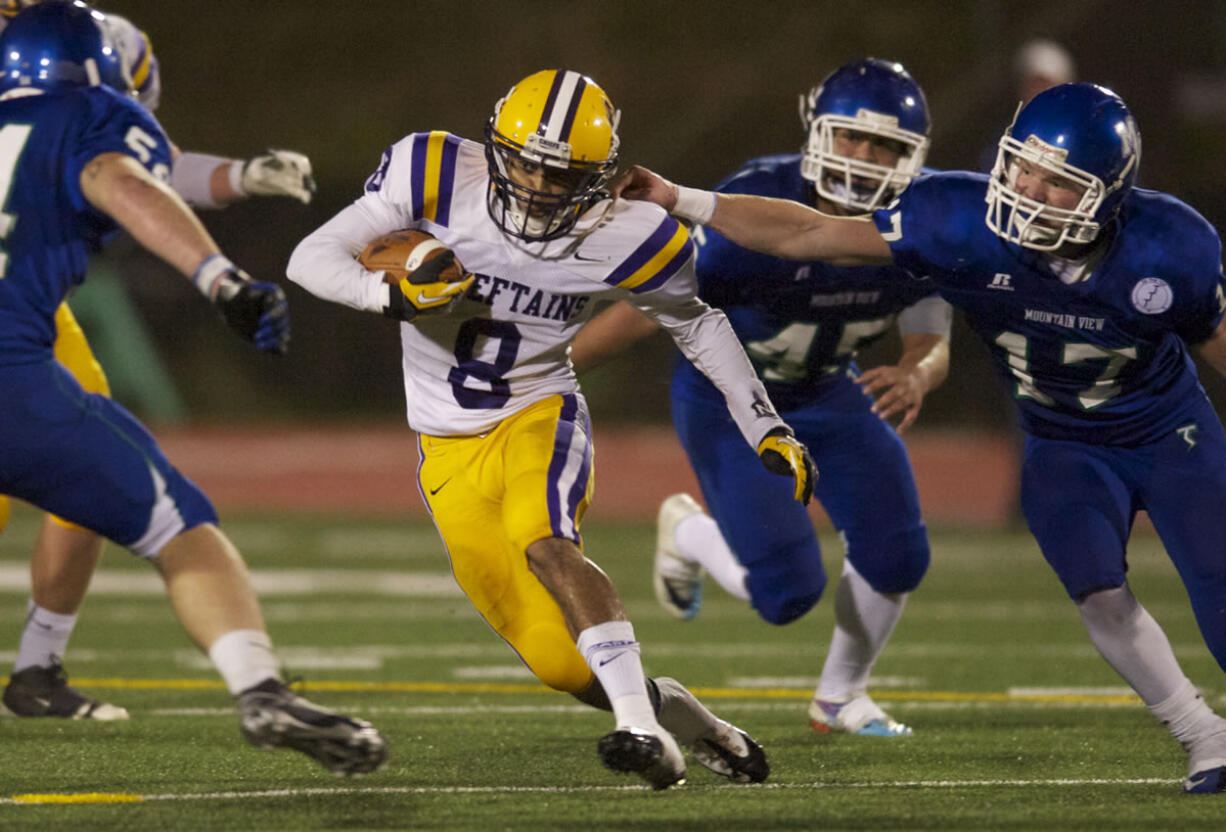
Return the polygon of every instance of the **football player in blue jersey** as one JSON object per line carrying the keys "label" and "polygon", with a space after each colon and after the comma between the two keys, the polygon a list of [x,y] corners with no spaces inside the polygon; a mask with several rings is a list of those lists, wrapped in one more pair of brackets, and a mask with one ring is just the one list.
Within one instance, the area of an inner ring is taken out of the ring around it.
{"label": "football player in blue jersey", "polygon": [[56,310],[67,292],[84,278],[89,250],[120,226],[142,245],[186,275],[217,308],[226,322],[263,352],[284,352],[290,332],[285,296],[276,284],[255,282],[222,255],[197,218],[165,183],[169,173],[170,144],[157,121],[130,97],[130,79],[117,54],[103,16],[80,2],[43,2],[14,19],[0,37],[0,236],[4,237],[0,271],[0,459],[0,489],[127,548],[159,569],[176,613],[188,634],[209,656],[237,701],[242,734],[257,747],[292,747],[340,774],[374,771],[385,759],[385,742],[368,723],[322,709],[291,693],[282,680],[242,558],[217,525],[217,516],[208,498],[168,462],[151,435],[124,409],[105,396],[87,393],[53,355]]}
{"label": "football player in blue jersey", "polygon": [[[129,718],[126,709],[88,697],[69,685],[61,662],[102,549],[101,536],[48,514],[39,530],[31,562],[31,599],[10,682],[4,690],[3,701],[8,711],[18,716],[40,716],[109,720]],[[220,207],[253,195],[286,196],[308,203],[314,188],[309,159],[298,152],[273,149],[245,161],[194,152],[182,152],[173,146],[169,185],[191,205],[208,208]],[[105,25],[128,75],[137,101],[153,113],[161,100],[161,80],[158,61],[147,35],[121,16],[106,15]],[[55,354],[87,392],[110,395],[109,384],[67,302],[57,308]],[[9,0],[0,7],[0,31],[23,10],[43,0]],[[0,515],[7,514],[8,499],[0,494]]]}
{"label": "football player in blue jersey", "polygon": [[[915,421],[925,394],[946,378],[951,311],[929,282],[911,280],[896,266],[845,268],[818,262],[799,263],[748,251],[710,228],[697,229],[699,296],[725,312],[780,412],[813,454],[821,474],[815,492],[839,533],[847,553],[835,601],[836,625],[818,689],[808,711],[814,729],[885,737],[909,736],[911,729],[886,715],[865,692],[870,671],[900,617],[907,594],[918,585],[929,564],[929,548],[911,468],[900,437],[883,419],[899,415],[899,432]],[[827,582],[817,538],[804,506],[779,499],[780,484],[760,474],[709,383],[686,361],[679,361],[671,383],[674,426],[698,477],[709,515],[687,494],[672,495],[660,506],[654,580],[658,600],[672,615],[689,620],[699,612],[704,571],[735,597],[749,601],[766,621],[783,625],[800,617],[818,602]],[[928,146],[929,119],[923,91],[900,64],[870,57],[841,66],[801,98],[801,115],[808,137],[803,153],[754,158],[716,187],[717,193],[754,194],[797,201],[831,215],[863,215],[888,203],[920,172]],[[586,326],[573,346],[572,359],[581,371],[655,329],[631,307],[619,303]],[[860,372],[854,360],[856,350],[884,334],[897,320],[904,351],[896,364]]]}
{"label": "football player in blue jersey", "polygon": [[989,175],[953,171],[918,178],[890,205],[873,213],[873,224],[832,218],[791,202],[682,189],[640,168],[622,182],[621,194],[652,199],[680,215],[704,222],[744,246],[786,257],[848,263],[894,263],[915,275],[926,275],[989,347],[999,374],[1016,397],[1025,441],[1020,500],[1029,528],[1079,611],[1094,646],[1184,747],[1190,760],[1183,790],[1200,794],[1226,790],[1226,722],[1209,708],[1178,664],[1163,630],[1132,594],[1126,576],[1126,545],[1137,511],[1147,511],[1188,592],[1196,620],[1212,655],[1226,669],[1226,433],[1198,380],[1190,349],[1226,375],[1226,292],[1220,236],[1196,211],[1170,195],[1135,187],[1141,148],[1139,131],[1127,106],[1113,91],[1086,82],[1051,87],[1023,107],[1000,141],[996,164]]}

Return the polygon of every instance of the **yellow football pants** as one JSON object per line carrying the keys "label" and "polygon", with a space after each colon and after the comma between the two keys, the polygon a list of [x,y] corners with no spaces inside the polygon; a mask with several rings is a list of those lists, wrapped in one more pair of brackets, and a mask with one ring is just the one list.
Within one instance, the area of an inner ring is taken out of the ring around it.
{"label": "yellow football pants", "polygon": [[457,583],[492,628],[507,641],[536,676],[552,689],[574,693],[584,690],[595,678],[578,650],[557,603],[529,568],[525,550],[532,542],[551,537],[567,538],[581,546],[579,523],[591,499],[593,481],[591,431],[582,395],[554,395],[504,420],[495,430],[483,436],[457,437],[420,436],[419,486],[447,549]]}

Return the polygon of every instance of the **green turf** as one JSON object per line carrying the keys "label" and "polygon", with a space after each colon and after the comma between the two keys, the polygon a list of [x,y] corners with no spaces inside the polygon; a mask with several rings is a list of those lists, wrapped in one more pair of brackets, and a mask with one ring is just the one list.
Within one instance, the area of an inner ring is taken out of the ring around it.
{"label": "green turf", "polygon": [[[524,675],[510,652],[452,591],[425,597],[336,590],[264,595],[269,627],[289,666],[325,704],[357,712],[375,722],[389,740],[392,755],[386,770],[361,780],[338,780],[292,752],[266,754],[244,746],[221,688],[115,687],[108,680],[215,680],[174,622],[165,599],[156,594],[120,594],[111,585],[146,580],[150,569],[116,549],[107,549],[97,590],[86,605],[66,663],[75,678],[105,682],[89,691],[130,708],[131,722],[107,724],[0,719],[0,800],[0,829],[348,829],[824,829],[1219,829],[1226,814],[1226,798],[1188,798],[1177,789],[1185,764],[1182,751],[1144,709],[1103,691],[1055,703],[1007,693],[1015,688],[1120,688],[1122,683],[1089,646],[1075,612],[1025,533],[934,533],[933,565],[877,667],[875,693],[893,715],[915,727],[915,737],[896,741],[813,734],[803,716],[833,620],[827,601],[794,625],[776,629],[712,586],[700,617],[687,624],[666,617],[653,602],[650,583],[651,527],[601,524],[594,518],[586,530],[589,553],[622,588],[650,673],[676,676],[700,692],[712,708],[761,740],[771,758],[773,775],[763,786],[730,786],[695,764],[685,787],[657,795],[600,767],[594,741],[612,726],[608,715],[572,708],[572,699],[545,691]],[[446,576],[446,562],[428,524],[331,518],[295,520],[244,517],[227,524],[258,577],[289,569]],[[1133,588],[1164,626],[1188,674],[1221,709],[1222,675],[1201,641],[1178,580],[1153,536],[1138,534],[1131,556]],[[37,518],[20,510],[0,541],[0,565],[18,568],[27,556]],[[139,802],[70,805],[14,804],[12,795],[137,794]],[[8,666],[24,612],[25,592],[11,588],[0,592]],[[837,574],[838,540],[823,534],[828,569]],[[383,690],[336,690],[337,682],[380,683]]]}

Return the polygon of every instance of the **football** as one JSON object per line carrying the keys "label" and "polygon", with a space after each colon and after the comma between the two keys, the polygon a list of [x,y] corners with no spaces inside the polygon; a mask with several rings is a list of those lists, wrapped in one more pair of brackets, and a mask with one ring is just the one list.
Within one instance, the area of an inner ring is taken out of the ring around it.
{"label": "football", "polygon": [[[414,229],[404,229],[389,233],[370,242],[357,258],[368,271],[384,271],[386,283],[396,284],[427,261],[445,253],[449,250],[431,234]],[[439,275],[438,282],[454,282],[463,280],[466,274],[458,260],[454,260]]]}

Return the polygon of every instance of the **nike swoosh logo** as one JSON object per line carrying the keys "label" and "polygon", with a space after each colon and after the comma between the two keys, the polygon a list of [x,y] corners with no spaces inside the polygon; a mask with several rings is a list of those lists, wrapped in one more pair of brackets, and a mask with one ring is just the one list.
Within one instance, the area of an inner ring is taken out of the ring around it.
{"label": "nike swoosh logo", "polygon": [[573,258],[579,261],[586,262],[608,262],[609,258],[605,257],[606,258],[597,257],[593,258],[585,257],[576,252],[573,256]]}
{"label": "nike swoosh logo", "polygon": [[430,497],[436,495],[444,486],[450,482],[451,477],[449,477],[441,483],[438,487],[429,490]]}
{"label": "nike swoosh logo", "polygon": [[608,658],[603,660],[598,663],[598,667],[603,667],[608,664],[614,661],[627,651],[621,651]]}

